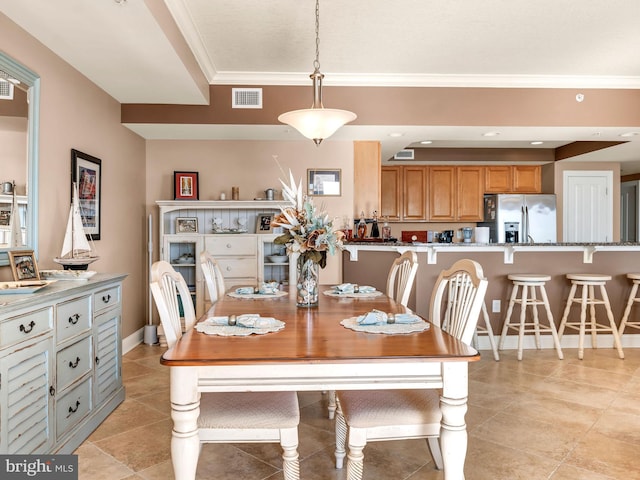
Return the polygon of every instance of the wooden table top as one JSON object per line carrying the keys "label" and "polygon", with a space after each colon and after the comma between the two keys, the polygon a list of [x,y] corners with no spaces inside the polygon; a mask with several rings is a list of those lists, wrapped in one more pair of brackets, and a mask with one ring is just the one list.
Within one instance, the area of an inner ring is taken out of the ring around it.
{"label": "wooden table top", "polygon": [[460,341],[433,325],[426,331],[399,335],[375,334],[353,331],[340,325],[340,320],[361,315],[374,309],[392,313],[399,313],[409,311],[385,295],[372,298],[342,298],[330,297],[321,293],[332,287],[320,286],[319,306],[311,308],[296,307],[294,293],[290,292],[288,296],[260,299],[241,299],[224,296],[202,317],[234,315],[257,313],[264,317],[273,317],[286,323],[285,328],[277,332],[262,335],[238,336],[225,336],[209,335],[191,330],[185,333],[175,346],[162,355],[161,364],[168,366],[242,365],[282,363],[315,363],[419,361],[477,361],[480,357],[476,350]]}

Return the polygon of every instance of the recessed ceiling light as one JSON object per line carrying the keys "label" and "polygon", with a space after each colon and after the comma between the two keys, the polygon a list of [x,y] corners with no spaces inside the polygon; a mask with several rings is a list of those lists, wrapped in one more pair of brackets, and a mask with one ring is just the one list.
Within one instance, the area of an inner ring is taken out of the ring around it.
{"label": "recessed ceiling light", "polygon": [[622,134],[619,135],[622,137],[631,137],[640,135],[640,132],[626,132]]}
{"label": "recessed ceiling light", "polygon": [[405,134],[397,132],[394,132],[389,134],[390,137],[401,137]]}
{"label": "recessed ceiling light", "polygon": [[539,141],[531,141],[530,144],[533,145],[541,145],[545,142]]}
{"label": "recessed ceiling light", "polygon": [[427,140],[419,142],[424,145],[432,144],[433,142],[430,140]]}
{"label": "recessed ceiling light", "polygon": [[495,131],[492,131],[481,134],[485,137],[492,137],[500,135],[500,132]]}

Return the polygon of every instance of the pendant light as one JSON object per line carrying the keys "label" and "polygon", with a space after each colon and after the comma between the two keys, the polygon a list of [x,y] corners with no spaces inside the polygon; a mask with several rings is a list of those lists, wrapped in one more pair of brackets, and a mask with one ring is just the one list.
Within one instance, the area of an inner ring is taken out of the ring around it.
{"label": "pendant light", "polygon": [[322,103],[322,82],[324,75],[320,72],[319,53],[319,0],[316,0],[315,21],[316,45],[316,56],[313,64],[314,68],[314,72],[310,75],[313,83],[313,103],[310,109],[305,109],[292,111],[281,114],[277,119],[281,122],[290,125],[307,138],[312,139],[317,146],[322,142],[322,140],[331,136],[343,125],[356,119],[357,115],[350,111],[334,109],[325,109]]}

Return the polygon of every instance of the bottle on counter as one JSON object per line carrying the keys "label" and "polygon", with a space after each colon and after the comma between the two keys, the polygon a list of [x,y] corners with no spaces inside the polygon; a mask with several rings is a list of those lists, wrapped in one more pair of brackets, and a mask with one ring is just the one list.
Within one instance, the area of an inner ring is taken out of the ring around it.
{"label": "bottle on counter", "polygon": [[364,212],[362,210],[359,221],[357,225],[357,238],[362,239],[366,237],[367,226],[366,224]]}
{"label": "bottle on counter", "polygon": [[388,221],[388,216],[385,216],[383,225],[382,230],[382,237],[385,241],[390,239],[391,237],[391,230]]}
{"label": "bottle on counter", "polygon": [[378,223],[377,211],[375,209],[373,212],[373,218],[371,232],[370,236],[373,238],[379,238],[380,234],[379,230]]}

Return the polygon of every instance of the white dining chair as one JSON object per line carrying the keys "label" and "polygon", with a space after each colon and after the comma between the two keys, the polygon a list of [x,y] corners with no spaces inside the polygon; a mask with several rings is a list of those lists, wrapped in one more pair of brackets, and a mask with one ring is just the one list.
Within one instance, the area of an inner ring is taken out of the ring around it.
{"label": "white dining chair", "polygon": [[406,307],[408,303],[409,298],[417,272],[418,266],[417,254],[413,251],[406,251],[394,261],[390,269],[387,280],[387,287],[386,294],[397,302]]}
{"label": "white dining chair", "polygon": [[[434,390],[383,390],[379,391],[337,391],[338,408],[336,418],[336,468],[342,468],[345,455],[345,446],[348,436],[347,476],[348,480],[361,480],[363,472],[363,450],[368,441],[425,438],[437,469],[443,469],[443,462],[439,442],[441,419],[439,392]],[[441,272],[432,291],[430,314],[430,321],[465,343],[470,344],[477,324],[488,285],[481,266],[475,261],[465,259],[457,261],[451,268]]]}
{"label": "white dining chair", "polygon": [[[233,392],[231,393],[202,393],[200,399],[200,414],[198,421],[200,443],[280,443],[283,450],[283,472],[285,480],[299,480],[298,441],[299,406],[296,392]],[[167,261],[159,261],[152,264],[151,290],[164,329],[167,343],[170,348],[183,336],[180,318],[180,303],[182,307],[186,330],[193,328],[196,318],[190,292],[184,279]]]}
{"label": "white dining chair", "polygon": [[[418,267],[418,262],[416,253],[412,251],[407,251],[395,259],[389,271],[387,279],[387,285],[386,294],[396,302],[406,307],[416,275]],[[336,398],[336,394],[334,390],[328,391],[328,411],[329,419],[334,419],[337,407]]]}
{"label": "white dining chair", "polygon": [[224,296],[226,289],[225,290],[224,278],[221,270],[216,260],[207,250],[200,253],[200,261],[202,272],[203,272],[208,293],[211,304],[213,304],[219,299]]}

